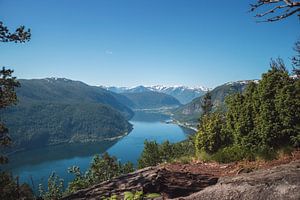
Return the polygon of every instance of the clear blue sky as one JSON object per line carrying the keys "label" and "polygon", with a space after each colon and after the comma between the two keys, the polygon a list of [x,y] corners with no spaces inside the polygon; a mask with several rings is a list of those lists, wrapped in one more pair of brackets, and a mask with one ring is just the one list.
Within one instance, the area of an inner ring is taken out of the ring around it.
{"label": "clear blue sky", "polygon": [[13,29],[22,24],[32,29],[32,40],[25,44],[0,44],[0,65],[12,67],[15,71],[15,75],[20,78],[64,77],[85,82],[92,85],[110,85],[125,86],[162,84],[169,85],[182,85],[195,86],[200,85],[211,87],[230,81],[248,79],[256,79],[268,69],[270,58],[282,57],[289,66],[289,59],[294,53],[292,49],[294,43],[300,35],[300,23],[296,16],[277,23],[256,23],[252,13],[248,13],[250,0],[219,0],[215,1],[193,0],[41,0],[0,0],[0,18],[9,28]]}

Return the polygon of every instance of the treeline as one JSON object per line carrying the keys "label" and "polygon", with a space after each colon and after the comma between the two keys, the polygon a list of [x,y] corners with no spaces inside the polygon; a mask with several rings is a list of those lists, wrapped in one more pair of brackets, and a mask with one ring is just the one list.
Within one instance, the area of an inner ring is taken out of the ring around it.
{"label": "treeline", "polygon": [[[64,143],[81,142],[98,141],[123,135],[127,132],[131,131],[131,126],[123,116],[116,110],[105,105],[97,103],[80,103],[76,104],[50,103],[41,102],[32,104],[28,103],[12,107],[1,112],[5,117],[5,121],[10,130],[13,143],[12,150],[21,149],[26,149],[55,144]],[[8,147],[5,151],[11,151]]]}
{"label": "treeline", "polygon": [[171,143],[168,141],[166,141],[161,144],[159,144],[155,141],[148,141],[146,140],[144,144],[144,149],[138,161],[138,168],[143,168],[149,166],[154,166],[160,163],[175,161],[177,160],[175,159],[180,159],[180,161],[187,162],[189,161],[190,155],[193,155],[195,151],[194,150],[194,146],[192,138],[187,140],[182,142],[176,143]]}
{"label": "treeline", "polygon": [[[267,73],[262,74],[262,79],[258,82],[251,82],[247,87],[243,93],[236,93],[228,96],[225,101],[225,109],[212,109],[213,105],[209,91],[203,99],[202,106],[203,113],[199,121],[198,130],[193,139],[182,143],[174,144],[167,142],[160,145],[155,142],[150,142],[146,141],[144,150],[139,161],[139,167],[143,167],[157,165],[158,163],[169,162],[173,160],[179,160],[182,158],[189,159],[194,158],[204,160],[215,160],[219,162],[231,162],[245,159],[250,160],[254,160],[258,158],[267,159],[272,159],[277,157],[279,151],[287,152],[300,147],[300,84],[299,73],[294,75],[290,75],[281,59],[275,61],[271,61],[271,67]],[[179,146],[185,144],[183,148]]]}
{"label": "treeline", "polygon": [[300,141],[300,81],[298,75],[290,76],[284,65],[283,60],[271,61],[271,68],[268,72],[263,74],[259,83],[251,82],[243,93],[239,93],[229,96],[226,100],[226,111],[209,113],[203,116],[200,121],[199,131],[196,136],[195,146],[198,156],[212,155],[212,158],[221,162],[227,162],[244,159],[255,159],[257,156],[265,158],[271,158],[275,156],[277,151],[283,148],[292,147],[299,147]]}

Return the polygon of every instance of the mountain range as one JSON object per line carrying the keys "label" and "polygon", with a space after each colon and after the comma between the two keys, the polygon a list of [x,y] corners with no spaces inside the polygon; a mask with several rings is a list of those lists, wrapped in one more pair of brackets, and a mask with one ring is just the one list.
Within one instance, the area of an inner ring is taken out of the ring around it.
{"label": "mountain range", "polygon": [[[75,81],[63,78],[47,78],[43,79],[19,80],[22,86],[16,90],[19,101],[17,105],[1,110],[1,116],[7,126],[14,142],[14,149],[23,149],[34,148],[38,146],[52,145],[61,143],[84,142],[105,140],[120,137],[132,130],[132,125],[127,121],[132,118],[134,114],[133,110],[144,110],[166,108],[172,113],[172,117],[181,122],[187,122],[193,124],[197,124],[202,111],[201,109],[202,95],[206,93],[207,89],[202,87],[196,88],[192,88],[181,86],[168,87],[164,86],[139,86],[130,88],[122,87],[105,87],[91,86],[79,81]],[[226,96],[238,92],[242,92],[251,80],[245,81],[230,82],[217,87],[211,91],[214,109],[223,107]],[[186,105],[182,102],[188,102]]]}
{"label": "mountain range", "polygon": [[90,86],[82,82],[70,80],[62,78],[48,78],[44,79],[19,80],[21,87],[16,90],[19,101],[17,105],[1,111],[1,116],[5,123],[9,128],[10,134],[14,142],[13,149],[25,149],[48,145],[63,143],[93,141],[97,141],[119,137],[130,131],[133,127],[127,120],[133,116],[133,111],[128,107],[120,102],[118,98],[122,99],[124,97],[98,87]]}
{"label": "mountain range", "polygon": [[158,92],[150,91],[143,91],[145,92],[126,93],[122,93],[120,94],[128,98],[132,103],[131,102],[129,106],[133,109],[155,109],[165,107],[169,108],[174,107],[172,108],[177,107],[182,105],[177,99],[170,95]]}
{"label": "mountain range", "polygon": [[179,100],[181,104],[185,104],[190,102],[191,101],[195,98],[201,96],[206,93],[207,90],[208,92],[208,88],[204,87],[197,87],[177,86],[164,86],[160,85],[152,86],[145,86],[139,85],[141,86],[129,87],[122,87],[110,86],[112,87],[100,86],[103,88],[110,91],[117,93],[130,93],[153,92],[157,92],[167,94],[172,96],[178,100]]}
{"label": "mountain range", "polygon": [[[226,97],[232,94],[236,93],[240,93],[244,91],[247,85],[251,82],[258,82],[258,80],[242,80],[244,81],[229,82],[219,86],[210,91],[212,99],[213,107],[213,109],[223,109],[224,107]],[[194,99],[189,103],[180,107],[173,111],[173,118],[174,118],[179,121],[183,122],[187,122],[191,124],[196,125],[200,116],[202,112],[201,105],[203,97],[204,96],[201,96]]]}

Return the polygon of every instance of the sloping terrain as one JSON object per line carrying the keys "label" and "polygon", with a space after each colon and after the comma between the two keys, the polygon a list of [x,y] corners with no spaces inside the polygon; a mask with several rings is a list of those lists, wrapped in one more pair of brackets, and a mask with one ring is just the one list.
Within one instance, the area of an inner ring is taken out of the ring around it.
{"label": "sloping terrain", "polygon": [[13,147],[5,151],[12,151],[33,148],[62,143],[80,142],[99,141],[119,137],[125,134],[131,130],[132,126],[127,120],[133,116],[133,112],[126,106],[117,100],[119,96],[103,89],[87,85],[81,82],[60,78],[49,78],[45,79],[20,80],[21,87],[17,89],[17,94],[19,101],[17,105],[1,111],[1,117],[8,128],[13,141]]}
{"label": "sloping terrain", "polygon": [[240,200],[250,199],[273,200],[300,200],[300,160],[294,162],[287,164],[279,166],[266,170],[260,170],[247,174],[242,174],[235,177],[228,177],[220,178],[217,184],[213,186],[208,187],[201,191],[184,198],[178,198],[183,200],[217,200],[222,199],[227,200],[231,199]]}
{"label": "sloping terrain", "polygon": [[[214,109],[218,108],[222,108],[224,105],[226,97],[232,94],[242,92],[246,87],[250,81],[238,81],[236,82],[230,82],[217,87],[211,91],[212,100],[213,106]],[[177,120],[184,122],[194,123],[198,123],[198,120],[202,112],[201,105],[202,100],[203,96],[196,98],[191,102],[187,104],[180,107],[173,112],[174,116],[173,117]]]}
{"label": "sloping terrain", "polygon": [[48,78],[44,79],[35,79],[27,80],[23,79],[19,80],[21,84],[21,87],[16,89],[20,104],[28,103],[41,102],[63,103],[67,104],[78,103],[99,103],[107,105],[113,108],[122,113],[125,117],[130,118],[133,116],[133,112],[125,105],[121,103],[118,99],[122,97],[99,87],[91,86],[79,81],[76,81],[63,78]]}
{"label": "sloping terrain", "polygon": [[268,162],[261,161],[255,162],[222,164],[212,163],[171,164],[167,164],[154,167],[145,168],[113,179],[76,192],[63,198],[64,200],[99,199],[117,194],[121,200],[124,191],[142,191],[145,193],[159,193],[163,196],[155,199],[170,199],[174,198],[181,199],[209,199],[213,200],[226,199],[270,199],[278,200],[285,199],[298,200],[300,197],[300,152],[297,151],[291,155],[280,159]]}

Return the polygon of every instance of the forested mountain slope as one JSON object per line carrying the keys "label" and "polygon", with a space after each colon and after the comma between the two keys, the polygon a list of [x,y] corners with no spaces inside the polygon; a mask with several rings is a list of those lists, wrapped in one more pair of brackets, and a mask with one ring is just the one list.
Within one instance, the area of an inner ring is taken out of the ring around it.
{"label": "forested mountain slope", "polygon": [[[256,80],[249,80],[245,81],[242,81],[230,82],[219,86],[210,91],[211,92],[213,107],[215,109],[219,108],[222,109],[224,105],[226,97],[231,94],[242,92],[250,82],[255,81],[256,83]],[[201,105],[202,100],[203,96],[201,96],[196,98],[191,102],[187,104],[180,107],[174,111],[174,118],[178,120],[193,123],[197,123],[198,120],[202,112]]]}
{"label": "forested mountain slope", "polygon": [[98,141],[118,137],[123,135],[131,130],[132,126],[127,120],[133,116],[133,112],[126,106],[119,102],[114,94],[98,87],[89,86],[81,82],[64,79],[48,78],[46,79],[20,80],[21,87],[17,89],[17,93],[19,100],[17,105],[1,111],[1,116],[9,128],[9,132],[14,143],[13,149],[26,149],[41,146],[61,143],[78,142]]}

